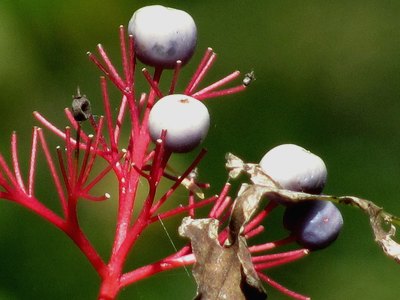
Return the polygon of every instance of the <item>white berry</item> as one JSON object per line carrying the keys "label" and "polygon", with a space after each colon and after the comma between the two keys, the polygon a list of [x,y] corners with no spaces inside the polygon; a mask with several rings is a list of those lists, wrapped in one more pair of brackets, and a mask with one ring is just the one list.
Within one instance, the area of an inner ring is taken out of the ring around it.
{"label": "white berry", "polygon": [[320,194],[322,191],[325,185],[327,177],[327,170],[325,164],[321,158],[299,146],[292,144],[283,144],[272,149],[261,159],[260,166],[263,171],[267,174],[283,188],[294,191],[316,194]]}
{"label": "white berry", "polygon": [[166,148],[173,152],[189,152],[199,145],[203,140],[207,134],[210,123],[210,118],[209,113],[205,105],[197,99],[186,95],[178,94],[173,94],[161,98],[153,107],[150,113],[148,126],[151,139],[155,142],[160,138],[162,130],[167,130],[165,145]]}
{"label": "white berry", "polygon": [[139,60],[146,64],[157,67],[168,68],[174,68],[178,59],[184,64],[190,59],[194,52],[197,41],[197,30],[193,18],[187,13],[181,10],[171,8],[158,5],[152,5],[141,8],[134,13],[129,23],[128,28],[129,34],[133,36],[135,45],[135,51]]}

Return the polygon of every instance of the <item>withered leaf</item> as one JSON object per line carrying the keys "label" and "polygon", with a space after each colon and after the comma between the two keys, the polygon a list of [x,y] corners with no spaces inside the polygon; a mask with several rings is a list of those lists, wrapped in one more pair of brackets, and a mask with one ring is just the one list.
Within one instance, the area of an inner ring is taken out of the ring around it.
{"label": "withered leaf", "polygon": [[246,164],[241,159],[230,153],[226,155],[227,161],[226,165],[228,169],[231,178],[236,178],[242,173],[248,174],[255,187],[252,191],[255,193],[255,197],[264,196],[273,198],[277,196],[284,199],[289,202],[295,203],[303,201],[316,200],[321,200],[330,201],[335,203],[353,206],[358,208],[369,216],[370,224],[376,241],[386,255],[393,259],[400,264],[400,244],[393,239],[396,231],[396,225],[400,227],[400,218],[388,213],[371,201],[352,196],[345,196],[315,195],[305,193],[295,192],[289,190],[281,189],[268,175],[264,174],[257,164]]}
{"label": "withered leaf", "polygon": [[198,286],[196,299],[200,300],[238,299],[239,300],[252,299],[256,300],[266,299],[266,295],[262,288],[251,261],[251,257],[243,237],[238,238],[236,242],[229,246],[224,247],[219,244],[218,237],[218,233],[219,221],[215,219],[194,219],[186,217],[179,228],[179,232],[181,236],[191,239],[192,249],[196,258],[196,262],[192,271]]}

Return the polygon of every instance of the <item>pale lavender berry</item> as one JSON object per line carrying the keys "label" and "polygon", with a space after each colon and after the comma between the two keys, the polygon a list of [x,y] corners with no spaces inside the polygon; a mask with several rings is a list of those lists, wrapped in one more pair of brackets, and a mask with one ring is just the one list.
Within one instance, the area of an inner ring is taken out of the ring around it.
{"label": "pale lavender berry", "polygon": [[261,169],[282,187],[282,188],[294,191],[315,194],[320,194],[322,191],[325,185],[327,177],[327,170],[325,164],[321,158],[299,146],[292,144],[283,144],[272,149],[263,157],[260,163]]}
{"label": "pale lavender berry", "polygon": [[194,20],[189,14],[184,11],[159,5],[152,5],[138,9],[133,15],[129,23],[128,28],[129,34],[133,36],[135,44],[135,51],[139,60],[146,64],[157,67],[166,68],[174,68],[178,59],[184,64],[192,57],[197,43],[197,29]]}
{"label": "pale lavender berry", "polygon": [[161,136],[162,130],[167,130],[165,146],[169,151],[182,153],[191,151],[203,141],[207,134],[210,123],[210,118],[209,113],[205,105],[200,101],[190,96],[179,94],[172,94],[164,97],[157,101],[151,110],[149,117],[148,127],[151,138],[155,143]]}

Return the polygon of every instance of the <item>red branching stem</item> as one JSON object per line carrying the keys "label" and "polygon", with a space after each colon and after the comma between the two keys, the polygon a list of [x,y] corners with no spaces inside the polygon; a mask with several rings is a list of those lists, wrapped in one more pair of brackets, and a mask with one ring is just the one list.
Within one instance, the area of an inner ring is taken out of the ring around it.
{"label": "red branching stem", "polygon": [[19,188],[25,193],[26,193],[26,189],[23,181],[21,172],[19,164],[18,156],[17,143],[17,136],[16,132],[13,132],[11,138],[11,146],[12,162],[14,170],[15,177],[17,181]]}
{"label": "red branching stem", "polygon": [[[65,108],[64,111],[68,120],[70,121],[72,127],[77,131],[80,126],[76,120],[74,118],[70,109],[69,108]],[[88,141],[88,137],[86,133],[82,130],[81,129],[80,136],[86,143]]]}
{"label": "red branching stem", "polygon": [[13,187],[18,188],[18,184],[16,179],[14,176],[14,175],[8,166],[3,156],[0,153],[0,166],[3,171],[4,171],[6,176],[7,176],[11,183]]}
{"label": "red branching stem", "polygon": [[[133,173],[129,173],[128,181],[124,178],[120,177],[119,194],[119,204],[117,220],[117,226],[110,264],[118,268],[122,268],[123,263],[129,250],[142,231],[147,225],[148,212],[154,199],[155,189],[150,189],[152,192],[147,199],[137,220],[133,228],[131,229],[128,237],[128,230],[132,217],[135,199],[140,176],[132,167]],[[132,161],[139,169],[142,168],[144,156],[150,142],[147,125],[150,109],[151,108],[147,107],[143,116],[141,129],[130,142],[135,146],[130,149],[131,153]],[[162,69],[156,67],[153,80],[158,83],[162,73]],[[150,92],[148,102],[151,107],[155,100],[155,93],[153,89]]]}
{"label": "red branching stem", "polygon": [[265,228],[263,227],[265,226],[260,225],[259,226],[246,233],[245,234],[245,238],[248,239],[249,239],[263,232]]}
{"label": "red branching stem", "polygon": [[230,74],[218,81],[212,84],[193,94],[192,97],[198,98],[197,97],[203,94],[208,93],[217,89],[218,88],[223,86],[235,79],[240,75],[240,71],[234,71],[234,72]]}
{"label": "red branching stem", "polygon": [[208,151],[204,149],[203,148],[192,163],[186,170],[174,183],[170,188],[160,199],[156,204],[154,204],[150,211],[151,215],[155,213],[165,202],[174,192],[179,186],[186,177],[192,172],[194,168],[196,168],[204,156],[207,152]]}
{"label": "red branching stem", "polygon": [[274,201],[270,201],[262,211],[256,216],[247,224],[246,224],[244,232],[246,233],[250,231],[260,224],[269,214],[272,210],[278,206],[278,204]]}
{"label": "red branching stem", "polygon": [[79,227],[79,225],[68,223],[69,227],[65,230],[66,234],[70,237],[82,252],[98,273],[100,277],[104,277],[106,274],[106,266],[104,262],[95,249],[91,244]]}
{"label": "red branching stem", "polygon": [[125,85],[124,81],[121,78],[117,71],[110,60],[105,50],[101,44],[98,44],[97,47],[99,53],[103,60],[106,65],[109,72],[109,77],[111,81],[115,84],[120,91],[124,93],[125,91]]}
{"label": "red branching stem", "polygon": [[271,261],[279,260],[285,258],[289,258],[295,256],[295,257],[299,256],[302,257],[305,255],[309,254],[309,250],[305,249],[296,249],[298,250],[294,250],[280,253],[268,254],[269,255],[253,256],[252,258],[252,262],[256,264],[257,263],[261,263]]}
{"label": "red branching stem", "polygon": [[169,92],[169,94],[173,94],[175,90],[177,82],[181,69],[182,65],[182,61],[178,60],[176,63],[174,70],[173,76],[170,87]]}
{"label": "red branching stem", "polygon": [[258,272],[258,276],[265,282],[272,287],[276,289],[282,293],[293,298],[297,300],[310,300],[311,298],[297,293],[288,289],[270,278],[266,275],[260,272]]}
{"label": "red branching stem", "polygon": [[231,187],[231,185],[230,183],[226,183],[221,191],[220,195],[219,195],[218,199],[215,203],[209,214],[209,217],[212,218],[216,218],[215,214],[217,210],[225,199],[225,198],[229,191]]}
{"label": "red branching stem", "polygon": [[202,94],[196,97],[196,99],[201,100],[218,97],[225,96],[237,93],[245,90],[247,86],[241,85],[238,86],[222,90],[216,91],[211,92]]}
{"label": "red branching stem", "polygon": [[62,207],[64,214],[64,216],[67,216],[68,209],[66,208],[68,207],[66,198],[58,175],[53,161],[46,141],[44,137],[43,131],[39,127],[37,131],[38,133],[39,139],[41,143],[42,149],[45,155],[46,159],[50,172],[51,176],[53,179]]}
{"label": "red branching stem", "polygon": [[163,220],[170,217],[189,211],[192,209],[196,209],[207,205],[217,200],[217,196],[212,196],[212,197],[200,201],[196,203],[190,204],[187,206],[181,206],[159,214],[150,218],[150,222],[153,223],[159,221],[160,219]]}
{"label": "red branching stem", "polygon": [[111,107],[109,97],[108,95],[107,84],[105,77],[101,76],[100,78],[103,101],[107,126],[110,140],[111,148],[113,152],[118,152],[114,134],[112,118],[111,111]]}
{"label": "red branching stem", "polygon": [[28,196],[33,196],[34,192],[34,183],[36,167],[37,150],[38,134],[37,135],[38,128],[34,126],[33,130],[32,139],[32,143],[30,160],[28,180]]}
{"label": "red branching stem", "polygon": [[210,48],[207,48],[199,65],[192,77],[189,83],[184,92],[184,94],[189,95],[191,90],[193,90],[193,86],[197,80],[201,72],[210,58],[210,57],[213,53],[213,49],[209,47]]}
{"label": "red branching stem", "polygon": [[124,154],[122,151],[117,158],[114,161],[110,162],[109,163],[106,168],[101,171],[83,190],[84,193],[87,193],[97,184],[105,177],[110,170],[114,169],[116,164],[120,161]]}
{"label": "red branching stem", "polygon": [[141,267],[131,272],[125,274],[121,277],[120,284],[120,289],[128,285],[156,274],[165,271],[176,268],[194,264],[195,262],[195,258],[193,254],[188,255],[171,259],[165,259],[146,266]]}
{"label": "red branching stem", "polygon": [[163,97],[163,95],[159,88],[158,83],[155,81],[154,81],[149,72],[147,69],[148,68],[143,68],[142,70],[142,74],[143,72],[145,78],[150,85],[152,89],[156,94],[156,95],[159,99]]}
{"label": "red branching stem", "polygon": [[23,196],[19,195],[18,199],[16,201],[28,209],[32,211],[58,228],[64,231],[67,229],[66,224],[64,220],[59,216],[49,209],[39,201],[36,198],[32,197]]}
{"label": "red branching stem", "polygon": [[265,243],[263,244],[251,246],[249,247],[249,251],[252,253],[260,252],[270,250],[280,246],[285,245],[291,243],[295,241],[295,239],[293,236],[289,236],[285,238],[277,241]]}

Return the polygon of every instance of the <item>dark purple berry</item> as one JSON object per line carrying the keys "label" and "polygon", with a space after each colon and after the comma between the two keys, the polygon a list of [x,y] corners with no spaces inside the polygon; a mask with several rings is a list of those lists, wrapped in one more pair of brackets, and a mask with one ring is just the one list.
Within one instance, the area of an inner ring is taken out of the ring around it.
{"label": "dark purple berry", "polygon": [[333,203],[325,201],[308,201],[287,207],[284,214],[283,221],[285,228],[292,232],[296,238],[297,243],[306,248],[312,250],[318,250],[326,247],[336,240],[343,225],[343,219],[340,212]]}

